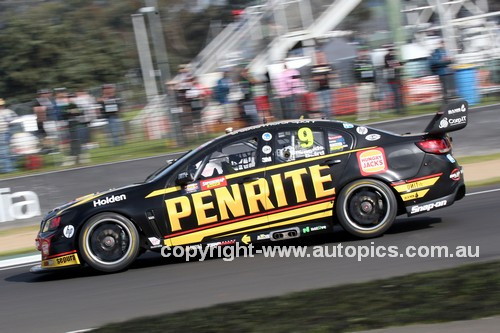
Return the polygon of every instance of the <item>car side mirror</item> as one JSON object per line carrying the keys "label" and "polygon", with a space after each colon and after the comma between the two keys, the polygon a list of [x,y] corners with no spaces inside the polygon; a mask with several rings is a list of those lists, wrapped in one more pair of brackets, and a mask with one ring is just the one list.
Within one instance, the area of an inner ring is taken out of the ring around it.
{"label": "car side mirror", "polygon": [[193,182],[193,178],[190,173],[186,172],[182,172],[177,175],[176,182],[175,180],[176,185],[183,186],[188,184],[189,183]]}

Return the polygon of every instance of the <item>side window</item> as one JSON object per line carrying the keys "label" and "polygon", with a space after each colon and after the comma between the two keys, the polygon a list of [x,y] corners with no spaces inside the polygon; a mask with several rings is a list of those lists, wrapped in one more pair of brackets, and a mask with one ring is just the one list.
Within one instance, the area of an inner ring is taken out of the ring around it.
{"label": "side window", "polygon": [[328,144],[330,152],[331,153],[341,152],[350,148],[350,144],[351,142],[350,138],[338,132],[329,130],[331,131],[328,131]]}
{"label": "side window", "polygon": [[307,158],[324,155],[326,154],[326,150],[324,142],[324,131],[314,130],[308,127],[300,127],[302,128],[278,132],[277,134],[275,159],[278,163],[287,162]]}
{"label": "side window", "polygon": [[202,179],[215,177],[253,168],[256,166],[257,148],[257,137],[253,137],[231,143],[222,147],[220,150],[213,152],[201,172],[200,177]]}

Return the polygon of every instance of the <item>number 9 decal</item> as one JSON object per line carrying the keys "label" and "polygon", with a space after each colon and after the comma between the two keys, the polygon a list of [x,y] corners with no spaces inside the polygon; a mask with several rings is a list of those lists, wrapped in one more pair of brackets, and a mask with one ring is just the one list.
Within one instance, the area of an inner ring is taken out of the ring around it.
{"label": "number 9 decal", "polygon": [[307,148],[311,147],[314,143],[314,138],[313,133],[311,129],[307,127],[303,127],[298,130],[298,140],[299,138],[301,148]]}

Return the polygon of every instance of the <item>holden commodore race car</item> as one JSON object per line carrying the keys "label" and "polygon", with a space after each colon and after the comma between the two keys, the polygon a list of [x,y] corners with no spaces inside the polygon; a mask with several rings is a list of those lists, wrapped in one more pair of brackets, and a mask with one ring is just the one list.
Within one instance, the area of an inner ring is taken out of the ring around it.
{"label": "holden commodore race car", "polygon": [[148,177],[144,182],[83,197],[52,210],[43,218],[36,246],[42,253],[42,265],[31,271],[47,271],[58,268],[85,264],[99,271],[112,272],[126,269],[142,251],[159,250],[163,246],[223,246],[239,242],[245,244],[274,241],[331,232],[337,222],[349,233],[364,238],[379,236],[389,229],[398,215],[405,214],[411,216],[449,206],[465,196],[465,188],[462,169],[452,155],[452,147],[448,133],[466,127],[469,105],[464,101],[457,101],[442,107],[422,133],[401,135],[339,121],[315,120],[290,120],[244,128],[214,139],[168,163]]}

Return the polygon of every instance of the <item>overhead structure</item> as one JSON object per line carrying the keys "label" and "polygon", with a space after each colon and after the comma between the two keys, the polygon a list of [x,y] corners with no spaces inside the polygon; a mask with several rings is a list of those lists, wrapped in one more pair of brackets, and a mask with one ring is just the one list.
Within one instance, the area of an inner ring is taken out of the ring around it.
{"label": "overhead structure", "polygon": [[439,30],[448,53],[457,60],[468,61],[484,57],[493,56],[498,53],[498,27],[495,21],[500,17],[500,12],[489,12],[488,0],[414,0],[412,1],[403,1],[403,12],[406,17],[407,25],[413,32],[415,39],[419,40],[426,37],[428,32]]}

